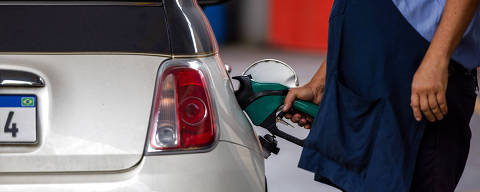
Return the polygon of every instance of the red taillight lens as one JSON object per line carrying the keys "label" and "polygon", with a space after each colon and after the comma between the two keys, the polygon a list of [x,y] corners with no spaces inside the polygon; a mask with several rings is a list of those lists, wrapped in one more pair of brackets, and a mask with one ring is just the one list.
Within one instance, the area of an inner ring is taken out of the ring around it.
{"label": "red taillight lens", "polygon": [[206,147],[212,144],[216,137],[216,130],[214,120],[214,115],[206,81],[202,71],[194,68],[186,67],[170,67],[163,71],[158,80],[156,90],[150,130],[148,152],[184,149],[196,149]]}

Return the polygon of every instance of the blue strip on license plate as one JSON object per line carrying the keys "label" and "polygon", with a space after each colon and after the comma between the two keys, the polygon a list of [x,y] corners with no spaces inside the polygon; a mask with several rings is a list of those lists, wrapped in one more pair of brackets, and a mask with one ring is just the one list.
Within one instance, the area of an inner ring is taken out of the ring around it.
{"label": "blue strip on license plate", "polygon": [[20,95],[3,95],[1,96],[0,97],[0,107],[36,107],[36,97],[32,95],[24,95],[26,96]]}

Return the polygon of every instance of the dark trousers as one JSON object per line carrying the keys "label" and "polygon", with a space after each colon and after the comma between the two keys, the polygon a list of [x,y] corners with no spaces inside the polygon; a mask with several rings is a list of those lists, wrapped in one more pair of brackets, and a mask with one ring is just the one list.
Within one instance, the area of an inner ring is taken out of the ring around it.
{"label": "dark trousers", "polygon": [[427,123],[423,138],[419,149],[411,190],[413,192],[454,192],[464,170],[469,151],[470,145],[471,133],[469,123],[474,111],[475,101],[477,96],[475,92],[477,87],[476,75],[476,71],[468,71],[460,66],[458,63],[453,62],[450,64],[449,79],[446,96],[447,97],[448,113],[443,120],[432,123]]}

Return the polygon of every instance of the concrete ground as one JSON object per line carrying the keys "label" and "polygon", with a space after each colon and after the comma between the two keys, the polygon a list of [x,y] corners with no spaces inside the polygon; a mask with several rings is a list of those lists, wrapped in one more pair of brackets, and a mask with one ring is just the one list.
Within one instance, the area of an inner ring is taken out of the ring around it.
{"label": "concrete ground", "polygon": [[[268,180],[269,191],[274,192],[314,191],[323,192],[337,192],[338,190],[314,181],[313,180],[313,174],[298,168],[297,165],[301,152],[301,148],[282,139],[278,139],[281,150],[278,156],[272,155],[266,162],[266,172]],[[289,64],[297,72],[301,85],[309,81],[323,61],[324,55],[284,51],[280,50],[263,47],[249,46],[227,46],[221,48],[220,54],[224,62],[232,67],[232,71],[231,76],[240,75],[246,67],[258,60],[266,58],[273,58],[281,60]],[[477,100],[477,110],[471,122],[472,134],[472,140],[470,154],[464,174],[456,191],[461,192],[480,192],[480,106]],[[304,137],[309,133],[302,128],[297,127],[293,128],[285,126],[279,125],[279,128],[299,137]],[[258,135],[263,135],[266,133],[264,129],[256,127]]]}

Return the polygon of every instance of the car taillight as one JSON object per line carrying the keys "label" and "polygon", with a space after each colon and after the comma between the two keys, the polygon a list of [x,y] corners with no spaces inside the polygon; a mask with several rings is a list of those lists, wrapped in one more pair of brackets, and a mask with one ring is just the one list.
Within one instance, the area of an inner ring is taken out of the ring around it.
{"label": "car taillight", "polygon": [[201,149],[209,146],[216,140],[216,129],[214,119],[214,114],[211,100],[208,90],[205,77],[202,71],[197,68],[189,66],[176,66],[172,66],[160,71],[155,92],[153,109],[150,124],[150,131],[148,141],[148,152],[168,151],[196,149]]}

